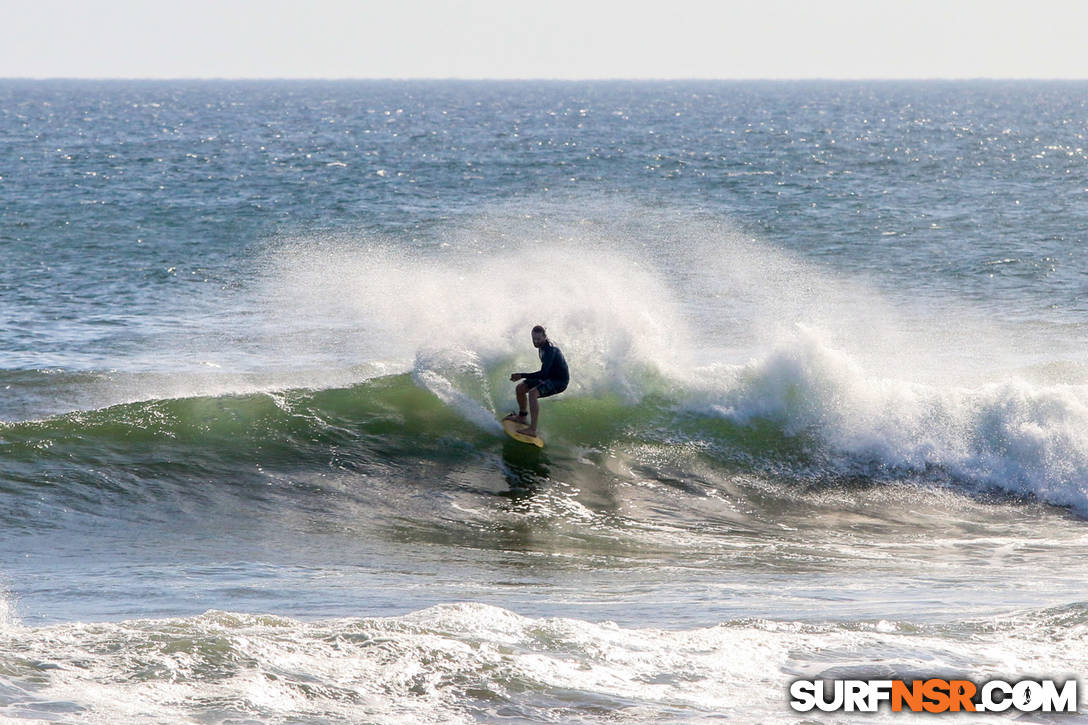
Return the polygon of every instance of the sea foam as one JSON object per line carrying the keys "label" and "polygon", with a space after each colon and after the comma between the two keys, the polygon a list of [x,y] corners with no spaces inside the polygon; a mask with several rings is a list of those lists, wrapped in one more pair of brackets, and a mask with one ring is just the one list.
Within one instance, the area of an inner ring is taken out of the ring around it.
{"label": "sea foam", "polygon": [[501,719],[541,722],[628,722],[694,721],[733,717],[775,723],[796,721],[784,693],[793,677],[910,677],[951,672],[978,679],[1022,677],[1025,671],[1066,677],[1085,667],[1082,606],[1028,611],[994,620],[924,627],[897,621],[822,623],[749,619],[690,629],[630,628],[572,618],[533,618],[485,604],[460,602],[434,606],[400,616],[303,622],[287,618],[214,611],[190,618],[94,624],[76,623],[28,629],[15,636],[0,635],[0,650],[21,652],[4,674],[13,685],[0,691],[0,715],[16,720],[58,716],[73,722],[135,723],[150,720],[232,720],[319,722],[472,722]]}
{"label": "sea foam", "polygon": [[708,378],[713,384],[694,387],[689,405],[743,424],[769,420],[790,436],[804,436],[815,442],[842,473],[918,473],[937,469],[962,482],[997,488],[1060,505],[1072,506],[1088,514],[1088,387],[1081,385],[1043,385],[1016,378],[975,387],[939,386],[870,374],[850,355],[827,344],[815,330],[801,329],[792,341],[743,366],[713,368]]}

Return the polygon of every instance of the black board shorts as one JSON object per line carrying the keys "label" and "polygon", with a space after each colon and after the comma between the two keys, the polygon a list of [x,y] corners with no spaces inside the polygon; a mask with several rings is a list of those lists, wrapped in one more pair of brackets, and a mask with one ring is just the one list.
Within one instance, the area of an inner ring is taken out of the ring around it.
{"label": "black board shorts", "polygon": [[548,397],[562,392],[566,389],[568,382],[552,380],[541,380],[530,383],[526,390],[531,390],[535,388],[538,392],[538,398]]}

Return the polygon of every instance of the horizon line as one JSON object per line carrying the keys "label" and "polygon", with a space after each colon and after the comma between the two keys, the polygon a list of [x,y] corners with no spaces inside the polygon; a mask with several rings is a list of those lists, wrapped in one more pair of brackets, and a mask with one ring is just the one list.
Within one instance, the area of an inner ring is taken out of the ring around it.
{"label": "horizon line", "polygon": [[608,76],[575,78],[538,76],[514,77],[402,76],[70,76],[59,75],[55,76],[0,76],[0,81],[208,81],[217,82],[258,81],[289,81],[300,82],[311,81],[334,82],[369,81],[476,82],[783,82],[787,83],[810,82],[967,82],[987,81],[1000,82],[1069,82],[1088,81],[1088,77],[1072,77],[1056,76],[1046,77],[990,76],[846,77],[674,77],[612,77]]}

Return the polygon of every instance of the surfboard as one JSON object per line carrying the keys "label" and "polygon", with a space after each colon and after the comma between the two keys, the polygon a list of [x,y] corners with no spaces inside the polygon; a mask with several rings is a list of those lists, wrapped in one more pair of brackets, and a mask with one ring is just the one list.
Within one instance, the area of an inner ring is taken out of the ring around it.
{"label": "surfboard", "polygon": [[505,431],[511,438],[520,442],[538,446],[543,449],[544,441],[538,436],[529,436],[516,432],[521,428],[525,427],[525,424],[512,420],[502,420],[502,424]]}

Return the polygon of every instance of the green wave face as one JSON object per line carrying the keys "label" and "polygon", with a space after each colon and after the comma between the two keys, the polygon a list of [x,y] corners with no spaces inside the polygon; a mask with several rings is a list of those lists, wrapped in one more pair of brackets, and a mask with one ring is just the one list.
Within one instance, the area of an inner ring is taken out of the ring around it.
{"label": "green wave face", "polygon": [[[428,466],[448,467],[533,454],[508,440],[497,423],[490,428],[469,420],[416,382],[409,373],[373,379],[351,387],[318,391],[304,390],[144,401],[0,426],[0,453],[10,481],[31,483],[100,484],[101,471],[136,480],[247,479],[258,469],[283,471],[380,465],[392,470]],[[738,424],[718,417],[682,412],[676,400],[657,393],[634,403],[618,395],[557,397],[541,404],[547,448],[541,455],[561,469],[579,460],[600,463],[602,476],[610,475],[601,462],[610,453],[645,449],[682,451],[730,466],[802,461],[805,447],[770,423]],[[496,421],[505,410],[490,411]]]}
{"label": "green wave face", "polygon": [[464,370],[432,368],[376,378],[348,387],[150,400],[25,422],[0,424],[0,460],[5,488],[24,492],[51,485],[68,492],[101,489],[143,495],[149,487],[206,486],[266,486],[270,475],[287,476],[325,470],[378,471],[387,478],[425,487],[457,477],[491,489],[524,477],[510,471],[536,455],[547,471],[527,470],[529,479],[548,481],[588,480],[595,488],[616,480],[696,480],[709,474],[712,488],[728,488],[737,477],[774,480],[779,487],[874,486],[891,481],[911,481],[932,489],[952,485],[972,493],[993,491],[1081,510],[1088,499],[1076,461],[1085,454],[1076,430],[1061,422],[1076,412],[1078,390],[1001,387],[951,393],[914,387],[886,388],[833,368],[831,373],[808,361],[772,359],[713,378],[717,390],[669,380],[651,370],[635,381],[636,396],[623,391],[573,389],[540,403],[545,450],[533,453],[505,437],[498,422],[512,398],[506,363]]}

